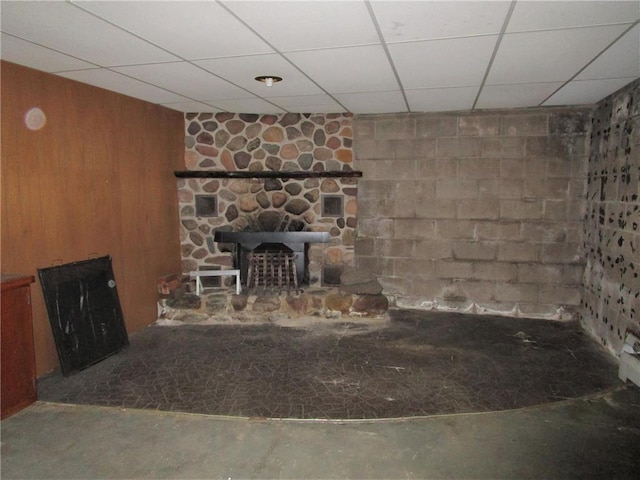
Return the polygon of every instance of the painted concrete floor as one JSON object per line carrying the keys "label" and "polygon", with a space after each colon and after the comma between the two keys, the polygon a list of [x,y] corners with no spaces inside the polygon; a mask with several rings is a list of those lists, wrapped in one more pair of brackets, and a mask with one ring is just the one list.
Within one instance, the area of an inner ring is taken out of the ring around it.
{"label": "painted concrete floor", "polygon": [[38,386],[38,399],[53,402],[249,417],[312,419],[369,419],[502,410],[530,406],[603,392],[619,385],[616,363],[602,348],[583,332],[577,323],[405,310],[392,311],[392,321],[373,320],[368,322],[297,320],[286,326],[271,323],[247,325],[185,325],[178,327],[151,326],[131,336],[129,348],[92,367],[68,377],[55,373],[41,380]]}
{"label": "painted concrete floor", "polygon": [[614,361],[574,323],[448,315],[401,311],[387,324],[330,323],[320,328],[316,325],[191,325],[175,328],[154,326],[132,335],[129,349],[69,378],[56,373],[40,381],[40,401],[1,423],[1,479],[102,479],[375,478],[475,479],[640,478],[640,387],[619,382]]}
{"label": "painted concrete floor", "polygon": [[251,420],[157,411],[38,403],[2,422],[1,466],[3,479],[138,479],[340,478],[435,479],[550,479],[570,478],[636,479],[640,470],[640,388],[629,385],[603,395],[523,409],[490,413],[450,415],[387,421],[320,422],[281,420]]}

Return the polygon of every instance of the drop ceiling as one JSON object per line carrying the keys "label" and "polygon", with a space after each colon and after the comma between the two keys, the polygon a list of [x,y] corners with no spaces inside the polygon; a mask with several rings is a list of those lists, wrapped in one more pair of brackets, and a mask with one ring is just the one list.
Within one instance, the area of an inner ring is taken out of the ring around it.
{"label": "drop ceiling", "polygon": [[[211,1],[106,1],[0,2],[2,59],[185,112],[300,113],[352,112],[356,114],[437,111],[591,104],[640,77],[640,1],[269,1]],[[262,75],[280,76],[285,80],[269,87],[253,78]]]}

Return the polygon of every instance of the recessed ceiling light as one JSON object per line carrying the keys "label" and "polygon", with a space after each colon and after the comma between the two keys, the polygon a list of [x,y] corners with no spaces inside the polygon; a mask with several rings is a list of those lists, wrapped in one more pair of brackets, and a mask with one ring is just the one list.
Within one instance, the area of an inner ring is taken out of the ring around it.
{"label": "recessed ceiling light", "polygon": [[269,87],[273,86],[273,84],[279,82],[283,80],[282,77],[275,76],[271,75],[265,75],[261,76],[255,77],[255,80],[258,81],[265,83],[266,86]]}

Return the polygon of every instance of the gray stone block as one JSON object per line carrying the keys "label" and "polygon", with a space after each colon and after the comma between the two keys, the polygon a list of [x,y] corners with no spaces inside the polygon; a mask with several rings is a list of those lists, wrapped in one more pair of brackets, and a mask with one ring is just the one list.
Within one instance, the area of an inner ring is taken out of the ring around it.
{"label": "gray stone block", "polygon": [[493,115],[479,114],[481,115],[460,116],[458,119],[458,136],[495,136],[499,134],[500,130],[500,115]]}
{"label": "gray stone block", "polygon": [[436,156],[441,157],[476,157],[480,155],[481,149],[481,143],[480,138],[470,137],[455,137],[451,138],[443,137],[437,138],[436,151]]}
{"label": "gray stone block", "polygon": [[501,131],[501,135],[516,136],[546,136],[548,133],[548,115],[544,113],[532,113],[530,114],[524,114],[502,115]]}
{"label": "gray stone block", "polygon": [[457,210],[457,218],[462,219],[476,219],[483,220],[498,219],[501,215],[500,213],[501,203],[499,199],[484,198],[483,199],[467,200],[462,200],[458,201]]}
{"label": "gray stone block", "polygon": [[416,119],[416,135],[418,138],[429,137],[452,137],[457,135],[457,116],[434,116],[424,115],[426,116],[421,116]]}
{"label": "gray stone block", "polygon": [[495,260],[497,257],[498,246],[496,243],[482,242],[458,241],[453,241],[453,258],[460,260],[473,260],[477,261],[488,260]]}

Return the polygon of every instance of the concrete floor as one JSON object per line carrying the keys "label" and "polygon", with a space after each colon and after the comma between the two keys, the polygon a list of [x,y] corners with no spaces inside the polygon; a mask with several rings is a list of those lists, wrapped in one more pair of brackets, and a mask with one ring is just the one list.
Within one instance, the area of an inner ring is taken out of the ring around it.
{"label": "concrete floor", "polygon": [[32,478],[173,478],[225,478],[492,478],[638,478],[640,470],[640,388],[629,384],[604,394],[524,409],[476,414],[461,414],[386,421],[315,422],[311,421],[258,420],[145,410],[38,403],[2,422],[1,466],[3,479]]}

